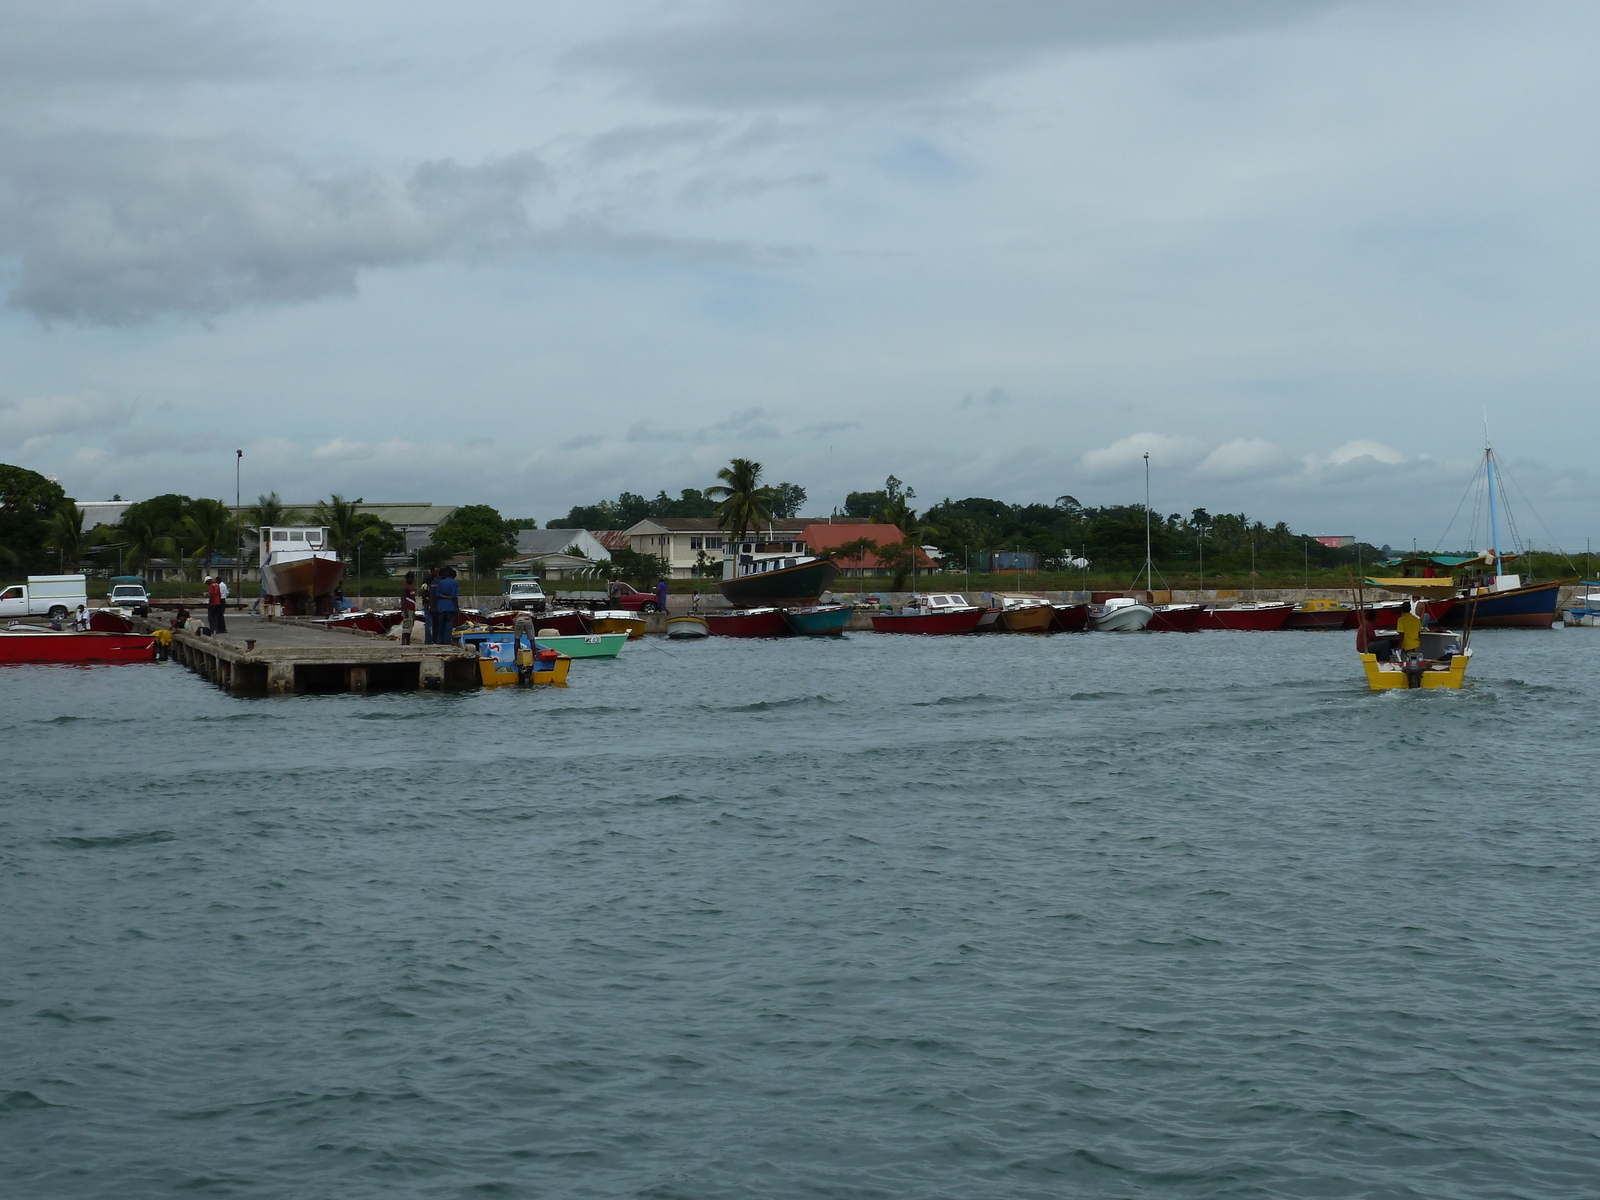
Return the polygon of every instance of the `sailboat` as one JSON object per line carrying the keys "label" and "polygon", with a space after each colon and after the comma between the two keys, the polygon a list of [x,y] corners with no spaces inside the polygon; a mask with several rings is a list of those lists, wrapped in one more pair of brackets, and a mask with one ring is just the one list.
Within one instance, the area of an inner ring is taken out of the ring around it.
{"label": "sailboat", "polygon": [[1556,619],[1560,588],[1571,580],[1524,584],[1520,574],[1506,573],[1506,563],[1519,556],[1502,552],[1500,536],[1500,506],[1506,502],[1497,467],[1497,460],[1486,432],[1484,453],[1480,469],[1485,473],[1490,537],[1490,547],[1476,555],[1417,555],[1392,562],[1403,569],[1423,571],[1423,575],[1366,580],[1368,584],[1391,591],[1436,598],[1429,608],[1437,625],[1453,629],[1488,628],[1550,628]]}

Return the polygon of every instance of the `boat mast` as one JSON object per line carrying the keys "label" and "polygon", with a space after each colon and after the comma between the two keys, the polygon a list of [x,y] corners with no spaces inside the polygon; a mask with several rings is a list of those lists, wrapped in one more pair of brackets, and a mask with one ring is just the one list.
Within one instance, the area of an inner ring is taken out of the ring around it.
{"label": "boat mast", "polygon": [[1489,441],[1486,417],[1485,420],[1485,461],[1487,476],[1488,502],[1491,531],[1491,542],[1496,578],[1502,574],[1501,553],[1498,538],[1496,495],[1496,483],[1492,447]]}

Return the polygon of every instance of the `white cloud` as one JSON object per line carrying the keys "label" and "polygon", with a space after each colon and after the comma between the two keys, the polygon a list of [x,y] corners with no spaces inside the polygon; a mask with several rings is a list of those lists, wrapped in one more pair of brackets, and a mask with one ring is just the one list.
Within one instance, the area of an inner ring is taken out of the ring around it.
{"label": "white cloud", "polygon": [[1370,440],[1351,440],[1325,455],[1312,460],[1315,465],[1337,467],[1344,466],[1362,459],[1370,459],[1375,463],[1392,466],[1406,462],[1406,456],[1387,444]]}
{"label": "white cloud", "polygon": [[1265,477],[1282,474],[1294,466],[1294,461],[1280,446],[1261,438],[1232,440],[1211,451],[1195,468],[1195,474],[1204,477],[1233,480]]}
{"label": "white cloud", "polygon": [[1199,439],[1187,436],[1141,432],[1123,438],[1106,447],[1089,451],[1082,456],[1081,465],[1089,476],[1107,476],[1131,470],[1142,465],[1144,455],[1148,452],[1153,467],[1173,467],[1189,465],[1207,453],[1207,445]]}
{"label": "white cloud", "polygon": [[36,451],[48,444],[48,440],[60,435],[97,433],[111,430],[126,424],[131,414],[129,407],[120,401],[96,392],[86,392],[74,395],[29,398],[9,403],[0,402],[0,445],[19,445]]}

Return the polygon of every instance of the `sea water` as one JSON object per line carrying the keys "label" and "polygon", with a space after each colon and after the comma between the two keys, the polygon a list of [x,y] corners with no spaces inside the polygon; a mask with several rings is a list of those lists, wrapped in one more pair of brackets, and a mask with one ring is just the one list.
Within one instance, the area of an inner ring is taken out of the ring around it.
{"label": "sea water", "polygon": [[618,660],[576,662],[568,689],[236,700],[175,665],[0,669],[0,1196],[17,1197],[957,1197],[1577,1197],[1600,1192],[1600,812],[1595,790],[1600,630],[1482,631],[1466,691],[1372,694],[1346,634],[1068,635],[630,643]]}

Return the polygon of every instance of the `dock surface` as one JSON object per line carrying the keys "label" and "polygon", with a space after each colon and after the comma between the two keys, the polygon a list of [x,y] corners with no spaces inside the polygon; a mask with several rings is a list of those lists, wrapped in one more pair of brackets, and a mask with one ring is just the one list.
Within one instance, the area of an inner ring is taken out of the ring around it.
{"label": "dock surface", "polygon": [[[247,695],[331,693],[430,689],[449,691],[468,690],[480,686],[476,650],[466,646],[401,645],[396,641],[361,632],[318,628],[307,622],[228,614],[228,633],[212,636],[175,630],[170,656],[233,694]],[[154,617],[135,621],[136,628],[147,633],[166,625]]]}

